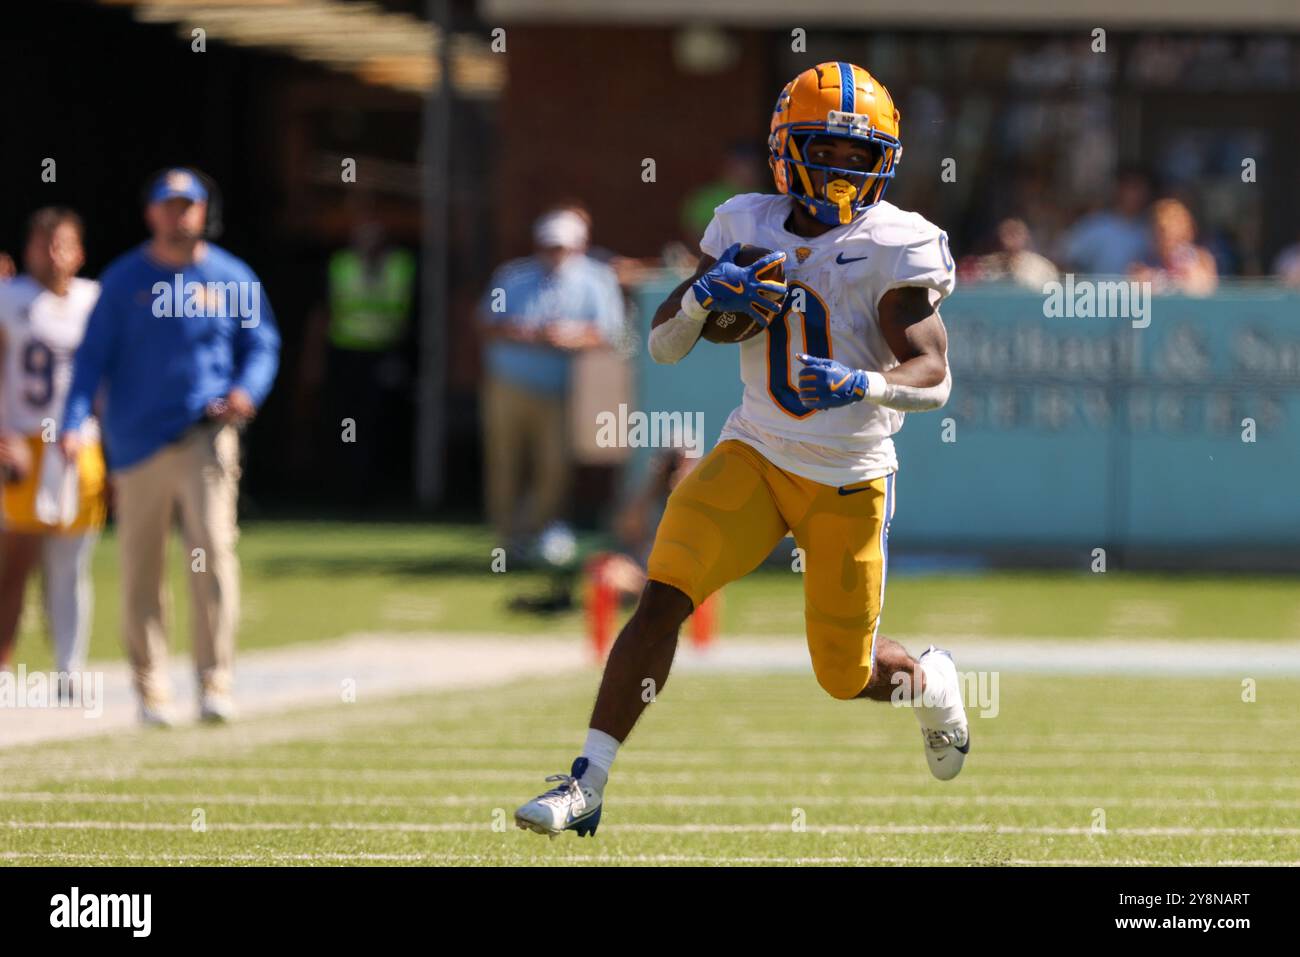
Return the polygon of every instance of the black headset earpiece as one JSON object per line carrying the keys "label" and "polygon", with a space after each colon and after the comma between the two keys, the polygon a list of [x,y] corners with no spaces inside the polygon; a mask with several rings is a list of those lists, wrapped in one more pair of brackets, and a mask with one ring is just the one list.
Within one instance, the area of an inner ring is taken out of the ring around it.
{"label": "black headset earpiece", "polygon": [[211,240],[219,239],[224,228],[223,214],[224,210],[223,197],[220,188],[214,179],[203,171],[193,167],[188,167],[203,184],[208,194],[208,207],[205,232],[205,238]]}

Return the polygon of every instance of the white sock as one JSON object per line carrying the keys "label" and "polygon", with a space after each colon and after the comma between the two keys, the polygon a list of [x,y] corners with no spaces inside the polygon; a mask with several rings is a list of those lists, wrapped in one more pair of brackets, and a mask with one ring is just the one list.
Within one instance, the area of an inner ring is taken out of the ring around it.
{"label": "white sock", "polygon": [[588,759],[588,770],[582,777],[591,779],[591,783],[602,787],[606,781],[620,745],[619,741],[608,734],[590,727],[581,755]]}
{"label": "white sock", "polygon": [[918,665],[924,674],[925,688],[914,704],[917,715],[923,724],[942,724],[954,719],[961,711],[960,690],[953,681],[955,670],[949,659],[936,656],[928,656],[917,661]]}

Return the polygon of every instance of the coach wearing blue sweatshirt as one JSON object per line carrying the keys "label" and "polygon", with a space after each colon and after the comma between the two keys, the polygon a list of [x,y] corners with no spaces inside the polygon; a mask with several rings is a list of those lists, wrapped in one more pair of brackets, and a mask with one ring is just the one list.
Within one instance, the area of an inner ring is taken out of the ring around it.
{"label": "coach wearing blue sweatshirt", "polygon": [[153,238],[115,260],[100,277],[101,291],[77,354],[60,437],[63,452],[72,462],[80,443],[78,431],[101,394],[104,443],[114,482],[123,589],[124,638],[145,724],[172,723],[164,608],[164,555],[174,512],[179,510],[192,603],[192,637],[202,720],[223,721],[232,717],[231,676],[239,609],[239,570],[236,556],[240,426],[252,418],[271,388],[278,367],[279,339],[273,314],[256,275],[244,262],[205,239],[209,192],[193,170],[168,169],[148,186],[145,216]]}

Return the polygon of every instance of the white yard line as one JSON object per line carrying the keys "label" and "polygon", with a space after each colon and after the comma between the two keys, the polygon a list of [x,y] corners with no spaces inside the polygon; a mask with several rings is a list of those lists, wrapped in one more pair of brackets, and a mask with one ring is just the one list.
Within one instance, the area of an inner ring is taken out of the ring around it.
{"label": "white yard line", "polygon": [[406,862],[415,863],[428,860],[428,856],[419,854],[347,853],[277,853],[255,854],[240,853],[232,854],[145,854],[104,852],[100,853],[30,852],[2,851],[0,859],[13,861],[34,860],[44,864],[55,864],[64,860],[111,863],[122,861],[132,861],[188,863],[219,863],[227,861],[266,862],[280,861],[305,863],[318,862],[355,863],[384,862]]}
{"label": "white yard line", "polygon": [[[494,686],[522,679],[589,673],[594,681],[595,671],[587,645],[582,640],[462,634],[434,635],[377,632],[245,653],[237,660],[236,689],[241,714],[253,717],[313,706],[338,705],[348,693],[362,703],[396,695]],[[1300,676],[1300,645],[1265,642],[1062,640],[1024,639],[995,640],[979,636],[907,636],[903,642],[915,651],[932,642],[953,649],[960,672],[986,672],[1114,675],[1120,677],[1214,675],[1232,679]],[[125,664],[114,662],[91,667],[103,677],[103,696],[93,709],[0,706],[0,747],[102,734],[136,727],[135,702]],[[702,673],[811,673],[803,639],[724,637],[702,653],[683,641],[674,667],[680,671]],[[193,679],[183,658],[175,660],[171,670],[180,708],[191,712]]]}
{"label": "white yard line", "polygon": [[719,855],[584,855],[580,854],[500,855],[453,853],[412,854],[350,853],[179,854],[24,852],[0,851],[0,860],[22,861],[29,860],[53,864],[69,861],[111,863],[126,861],[220,864],[226,862],[274,863],[279,862],[311,863],[316,862],[358,863],[382,862],[502,865],[525,864],[552,866],[559,864],[694,864],[724,866],[741,864],[764,865],[871,865],[890,864],[913,865],[982,865],[989,863],[1018,866],[1183,866],[1187,867],[1228,866],[1257,867],[1300,866],[1300,860],[1279,861],[1206,859],[1172,864],[1168,861],[1140,859],[998,859],[991,863],[978,858],[918,856],[914,857],[885,856],[857,857],[832,856],[770,857]]}
{"label": "white yard line", "polygon": [[[1300,677],[1300,642],[1219,641],[1202,637],[1176,640],[1147,639],[1141,640],[1009,637],[951,634],[936,635],[892,635],[915,655],[931,644],[952,651],[959,672],[980,671],[1023,673],[1113,675],[1120,677],[1175,676]],[[724,671],[809,671],[807,651],[803,642],[723,637],[688,668]]]}
{"label": "white yard line", "polygon": [[[6,774],[33,776],[65,782],[80,781],[95,782],[127,779],[156,782],[201,782],[206,788],[212,779],[258,783],[307,782],[359,786],[378,783],[395,784],[426,784],[433,788],[443,788],[453,781],[460,784],[472,782],[542,783],[537,765],[511,770],[471,768],[392,771],[380,768],[285,768],[278,766],[242,766],[144,767],[137,764],[127,768],[54,769],[36,765],[4,768]],[[864,787],[915,786],[920,782],[930,783],[923,766],[903,761],[896,767],[870,767],[828,770],[818,773],[719,769],[708,772],[712,780],[760,786],[792,786],[860,784]],[[619,781],[660,788],[670,785],[698,786],[699,772],[677,772],[623,767],[618,773]],[[1217,786],[1232,789],[1300,790],[1300,778],[1234,775],[1229,782]],[[1145,774],[1133,780],[1148,788],[1185,788],[1202,791],[1207,789],[1205,777]],[[1095,763],[1081,763],[1051,776],[1050,781],[1058,787],[1095,786],[1098,772]],[[999,771],[996,777],[997,786],[1042,789],[1044,777]]]}
{"label": "white yard line", "polygon": [[[360,702],[402,694],[480,687],[577,671],[590,662],[589,651],[580,642],[483,636],[475,640],[377,633],[245,653],[237,660],[236,687],[240,715],[252,717],[304,707],[338,705],[346,692]],[[0,747],[101,734],[137,726],[136,703],[125,664],[116,662],[89,666],[103,675],[102,709],[36,708],[0,709]],[[182,718],[192,722],[194,677],[182,658],[172,663],[171,676]]]}
{"label": "white yard line", "polygon": [[[30,773],[66,771],[68,779],[131,776],[162,780],[228,776],[241,779],[282,780],[350,780],[355,783],[369,779],[435,783],[453,776],[464,779],[513,779],[537,772],[538,755],[514,762],[491,762],[493,767],[481,768],[482,756],[463,765],[431,758],[426,762],[419,761],[418,748],[413,748],[413,758],[402,762],[335,764],[300,757],[291,762],[253,765],[188,764],[182,757],[159,749],[145,756],[157,764],[173,759],[182,767],[123,767],[106,763],[101,766],[31,762],[23,767]],[[1122,738],[1116,737],[1116,752],[1055,752],[993,751],[986,747],[981,750],[981,763],[991,774],[1009,770],[1122,770],[1151,772],[1150,777],[1163,780],[1162,772],[1175,769],[1200,768],[1208,764],[1260,771],[1275,769],[1279,760],[1296,752],[1279,750],[1275,755],[1196,751],[1124,752]],[[917,755],[894,752],[878,753],[865,749],[859,752],[848,751],[819,760],[784,761],[777,757],[763,765],[787,770],[774,772],[771,779],[787,782],[799,778],[819,779],[827,775],[876,778],[881,774],[904,773],[917,769]],[[702,768],[709,776],[730,781],[759,780],[735,755],[723,751],[718,761],[728,762],[726,767],[707,760],[673,760],[670,756],[656,759],[630,753],[620,764],[620,776],[653,776],[665,782],[685,778],[675,772],[690,767],[694,779]],[[18,765],[5,765],[4,770],[17,770]],[[1292,778],[1274,779],[1284,784]]]}
{"label": "white yard line", "polygon": [[[507,804],[518,794],[468,794],[431,796],[379,795],[315,798],[299,794],[223,793],[185,794],[156,793],[17,791],[0,791],[0,803],[22,804],[115,805],[171,804],[212,807],[333,807],[481,808]],[[910,795],[782,796],[781,806],[817,807],[824,806],[891,807],[908,805],[932,809],[938,807],[1085,807],[1170,809],[1171,799],[1114,796],[949,795]],[[773,797],[761,795],[692,794],[688,795],[618,796],[619,806],[668,807],[773,807]],[[1177,796],[1176,808],[1235,810],[1300,810],[1300,799],[1208,799]]]}
{"label": "white yard line", "polygon": [[[1197,837],[1220,836],[1275,837],[1300,835],[1300,827],[1113,827],[1099,832],[1085,826],[1044,826],[983,824],[917,825],[809,825],[796,832],[789,823],[755,824],[682,824],[624,823],[610,826],[618,833],[706,834],[783,833],[889,835],[931,835],[966,834],[1113,837]],[[414,833],[483,833],[492,831],[492,822],[331,822],[208,822],[205,832],[312,831]],[[191,832],[192,823],[94,820],[84,821],[10,821],[0,821],[0,827],[16,830],[62,830]]]}
{"label": "white yard line", "polygon": [[[477,863],[494,866],[524,864],[550,867],[563,863],[605,863],[609,865],[641,865],[645,863],[698,863],[723,867],[735,865],[953,865],[984,866],[988,863],[977,857],[739,857],[724,853],[706,857],[699,854],[536,854],[520,857],[479,854],[370,854],[366,853],[240,854],[137,854],[47,853],[22,850],[3,850],[0,861],[37,861],[41,863],[60,863],[66,861],[113,863],[124,861],[167,861],[177,863],[224,863],[234,861],[257,863],[379,863]],[[1300,861],[1187,861],[1176,863],[1143,859],[1076,858],[1072,859],[1009,858],[997,860],[998,865],[1056,867],[1215,867],[1297,867]]]}
{"label": "white yard line", "polygon": [[[4,747],[136,729],[135,705],[124,664],[105,665],[102,715],[90,719],[74,710],[0,708],[0,774],[13,789],[0,792],[0,806],[41,805],[53,821],[0,820],[2,832],[74,832],[191,832],[185,815],[169,821],[60,820],[78,805],[101,806],[112,817],[116,806],[359,808],[431,808],[510,808],[505,797],[472,793],[476,785],[504,787],[537,776],[533,753],[525,748],[474,747],[474,740],[394,740],[385,732],[423,712],[440,721],[508,706],[543,685],[499,686],[551,675],[557,695],[585,682],[594,690],[597,673],[585,644],[576,639],[370,633],[243,654],[238,661],[237,693],[243,716],[283,715],[275,721],[239,722],[227,729],[104,741],[104,754],[93,761],[37,749],[4,755]],[[1184,725],[1185,735],[1148,730],[1131,736],[1117,723],[1124,711],[1116,706],[1118,751],[1105,735],[1013,734],[984,755],[1002,787],[1039,788],[1041,777],[1015,773],[1018,768],[1055,768],[1057,786],[1077,785],[1069,798],[1036,794],[939,796],[879,794],[893,784],[914,785],[920,772],[902,758],[882,760],[883,735],[826,742],[788,771],[714,767],[713,779],[806,790],[847,779],[869,781],[875,794],[787,797],[780,806],[824,807],[1117,808],[1300,809],[1300,777],[1266,776],[1266,749],[1206,751],[1206,732]],[[1227,695],[1243,678],[1300,677],[1300,647],[1279,643],[1043,640],[948,636],[904,640],[915,653],[931,642],[953,650],[960,671],[1094,675],[1223,677]],[[970,864],[978,857],[674,855],[399,853],[96,854],[2,851],[0,861],[145,861],[186,863],[673,864]],[[1153,837],[1180,843],[1218,836],[1295,840],[1300,827],[1129,826],[1098,833],[1084,825],[929,824],[808,824],[811,835],[1009,835],[1089,839],[1089,851],[1099,842]],[[803,640],[724,638],[702,654],[683,642],[675,666],[680,671],[732,675],[784,673],[807,675],[809,695],[818,695]],[[261,832],[492,834],[492,821],[418,821],[212,822],[206,830],[231,836]],[[630,756],[619,776],[629,783],[693,787],[698,774],[682,765],[715,764],[739,753],[720,746],[701,753],[678,734]],[[428,795],[365,794],[330,799],[259,793],[212,794],[214,785],[256,791],[265,783],[326,782],[374,787],[427,783],[438,790]],[[611,834],[794,834],[789,823],[611,824]],[[205,794],[83,793],[36,790],[51,781],[100,783],[119,779],[195,783]],[[236,745],[271,745],[317,739],[326,750],[314,760],[295,753],[286,764],[262,757],[257,766],[206,763]],[[622,799],[632,807],[771,807],[764,796],[691,793]],[[1264,792],[1268,799],[1205,798],[1204,781],[1184,769],[1209,761],[1239,769],[1224,790]],[[1101,768],[1129,768],[1152,789],[1132,797],[1087,797]],[[329,752],[334,733],[360,731],[373,738],[376,753],[358,767]],[[775,751],[779,767],[790,763],[790,751],[809,751],[798,739],[769,734],[736,743],[746,754]],[[383,702],[398,695],[497,687],[493,695],[466,695],[439,705],[437,699]],[[1077,858],[989,860],[1002,865],[1095,865],[1104,861]],[[1300,861],[1206,860],[1194,863],[1220,866],[1297,865]],[[793,691],[765,704],[770,710],[796,712],[802,699]],[[188,692],[193,682],[183,658],[171,668],[176,689]],[[838,761],[854,762],[871,758],[871,767],[839,771]],[[367,707],[354,711],[342,705],[345,689]],[[1104,864],[1142,866],[1166,862],[1133,858]],[[474,766],[461,769],[430,766],[463,760]],[[1220,735],[1247,733],[1234,724]]]}

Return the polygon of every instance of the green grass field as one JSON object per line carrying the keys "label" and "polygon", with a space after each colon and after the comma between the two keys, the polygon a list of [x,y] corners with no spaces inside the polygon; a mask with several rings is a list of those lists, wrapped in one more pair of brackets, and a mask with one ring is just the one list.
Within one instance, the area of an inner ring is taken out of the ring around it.
{"label": "green grass field", "polygon": [[833,702],[805,676],[733,677],[682,675],[654,703],[615,767],[603,821],[594,839],[567,834],[554,841],[513,828],[512,808],[543,788],[542,777],[567,765],[586,718],[595,674],[558,682],[522,682],[492,691],[421,696],[243,722],[228,728],[131,733],[114,738],[0,752],[6,824],[0,834],[0,859],[10,863],[554,863],[1171,864],[1300,860],[1300,744],[1292,733],[1300,690],[1296,682],[1262,682],[1259,703],[1242,704],[1234,681],[1004,678],[1001,715],[973,722],[973,752],[961,777],[946,785],[929,779],[912,715],[881,704]]}
{"label": "green grass field", "polygon": [[[618,759],[597,837],[549,840],[513,828],[512,809],[544,788],[543,776],[567,769],[585,727],[598,676],[594,669],[565,678],[379,700],[245,719],[229,727],[130,732],[60,743],[0,749],[0,863],[844,864],[1163,864],[1300,861],[1300,679],[1259,677],[1256,702],[1243,703],[1240,678],[1076,677],[1003,673],[998,717],[972,719],[973,751],[961,778],[944,785],[929,777],[914,717],[887,705],[831,700],[808,674],[675,674]],[[538,620],[505,611],[507,597],[545,584],[536,572],[489,573],[490,541],[480,528],[430,526],[254,524],[244,531],[245,649],[330,638],[361,631],[581,634],[579,612]],[[1300,621],[1300,590],[1288,579],[1155,577],[1113,572],[1103,576],[1051,574],[891,577],[884,631],[894,634],[1294,640]],[[726,592],[725,631],[788,638],[802,633],[800,576],[778,570],[760,572]],[[117,658],[116,548],[106,539],[95,558],[98,601],[92,658]],[[32,669],[48,665],[38,614],[28,618],[19,656]],[[174,586],[181,647],[187,602],[178,553]]]}
{"label": "green grass field", "polygon": [[[240,545],[243,574],[243,622],[239,645],[246,649],[317,640],[363,631],[576,634],[584,627],[580,609],[544,618],[513,613],[505,607],[509,596],[545,590],[546,576],[534,571],[489,572],[492,539],[483,527],[468,525],[309,523],[259,523],[244,528]],[[1010,573],[890,577],[883,632],[902,634],[976,634],[992,636],[1178,638],[1293,640],[1300,634],[1300,590],[1292,578],[1161,576],[1114,571],[1107,573]],[[802,580],[796,573],[766,567],[725,589],[722,627],[733,634],[790,636],[803,631]],[[120,659],[118,553],[111,531],[100,543],[94,556],[95,617],[90,658]],[[32,668],[50,666],[34,585],[20,638],[20,658]],[[187,646],[188,598],[184,588],[185,557],[174,542],[171,581],[174,645]]]}

